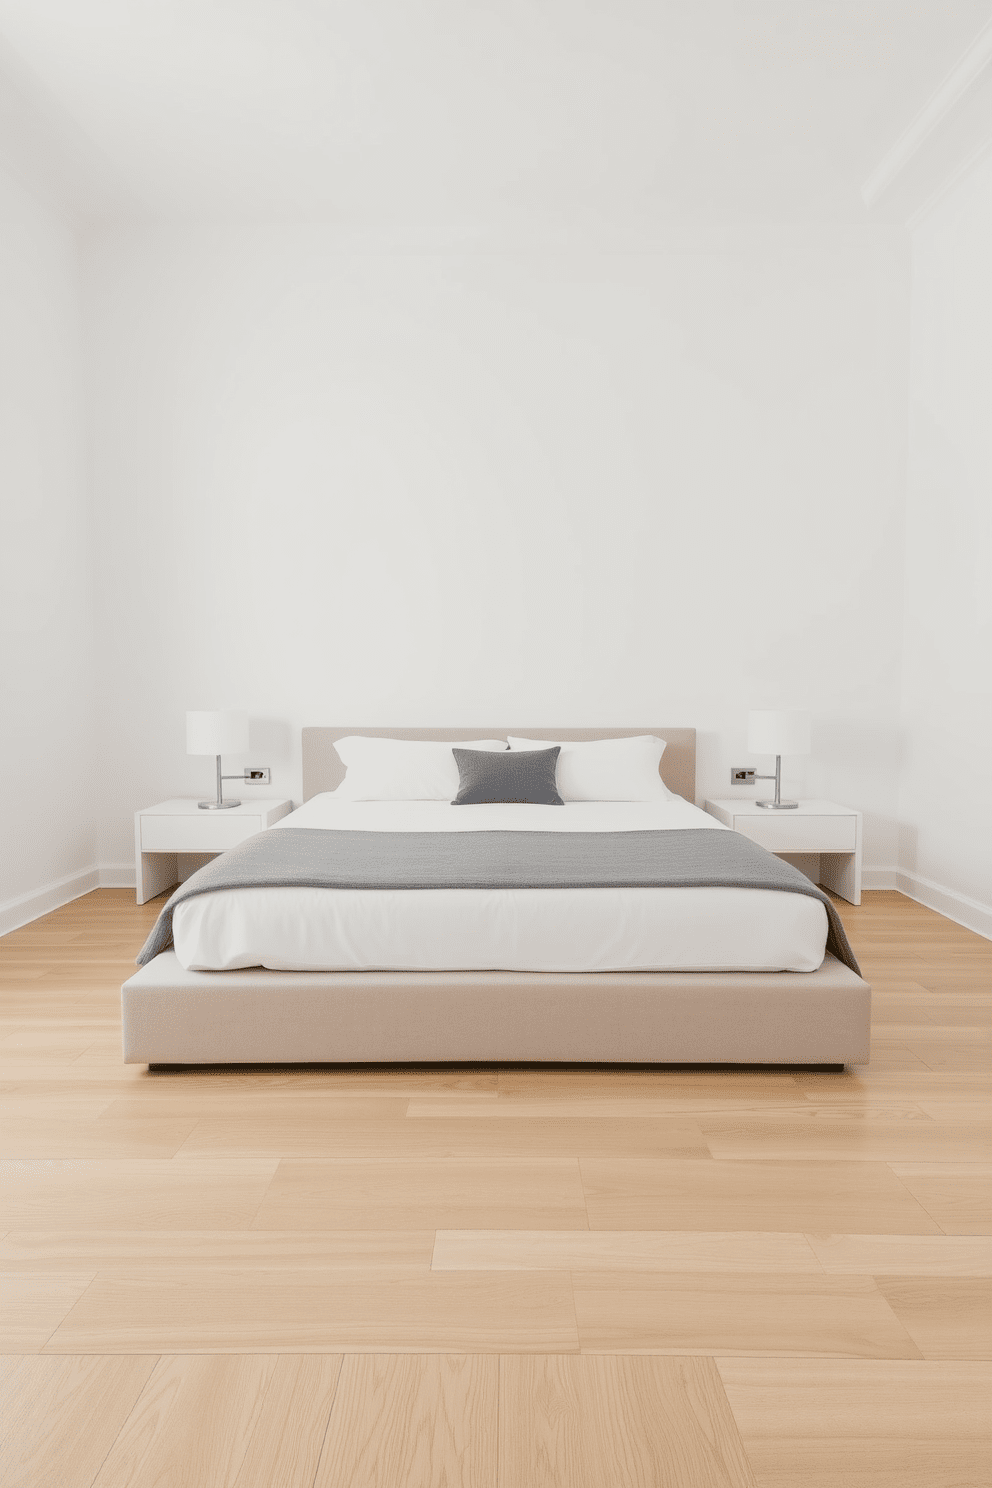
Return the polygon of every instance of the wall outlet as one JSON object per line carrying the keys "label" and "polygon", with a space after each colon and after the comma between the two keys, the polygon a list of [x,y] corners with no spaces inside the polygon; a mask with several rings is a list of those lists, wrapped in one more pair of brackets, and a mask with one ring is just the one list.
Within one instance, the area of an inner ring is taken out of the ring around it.
{"label": "wall outlet", "polygon": [[754,769],[742,768],[732,768],[731,773],[731,781],[732,785],[749,785],[755,782],[756,773]]}
{"label": "wall outlet", "polygon": [[268,766],[261,768],[246,768],[244,772],[244,779],[246,783],[266,784],[270,784],[270,770]]}

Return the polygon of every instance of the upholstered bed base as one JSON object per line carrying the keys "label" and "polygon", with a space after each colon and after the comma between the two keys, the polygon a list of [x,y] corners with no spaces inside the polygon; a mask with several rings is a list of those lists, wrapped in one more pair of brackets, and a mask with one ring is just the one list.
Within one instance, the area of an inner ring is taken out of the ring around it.
{"label": "upholstered bed base", "polygon": [[160,954],[123,985],[124,1062],[155,1064],[349,1063],[463,1062],[857,1064],[869,1059],[870,987],[830,954],[815,973],[611,973],[559,974],[515,972],[273,972],[257,969],[218,973],[186,972],[172,951]]}
{"label": "upholstered bed base", "polygon": [[[461,1062],[825,1064],[866,1063],[869,1057],[870,987],[829,953],[816,973],[720,973],[352,972],[186,972],[170,950],[145,965],[122,986],[124,1062],[156,1064],[224,1064]],[[304,798],[336,788],[346,772],[333,743],[348,733],[456,743],[516,733],[525,738],[578,741],[652,733],[667,741],[659,772],[669,789],[695,801],[695,730],[652,726],[622,729],[449,728],[401,729],[359,727],[302,729]]]}

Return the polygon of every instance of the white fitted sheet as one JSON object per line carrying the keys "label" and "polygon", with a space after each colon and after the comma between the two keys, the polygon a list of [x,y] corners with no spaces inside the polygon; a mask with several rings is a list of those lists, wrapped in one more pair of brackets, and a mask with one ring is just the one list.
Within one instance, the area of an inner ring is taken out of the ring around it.
{"label": "white fitted sheet", "polygon": [[[561,972],[602,971],[813,971],[824,960],[827,915],[820,901],[800,894],[730,888],[685,889],[346,890],[273,888],[223,891],[197,896],[177,907],[172,925],[177,957],[187,970],[229,970],[257,966],[275,970],[507,970]],[[727,830],[721,823],[677,796],[664,802],[570,803],[560,807],[509,805],[454,807],[444,802],[349,802],[328,793],[315,797],[271,830],[305,827],[377,831],[539,830],[550,831]]]}

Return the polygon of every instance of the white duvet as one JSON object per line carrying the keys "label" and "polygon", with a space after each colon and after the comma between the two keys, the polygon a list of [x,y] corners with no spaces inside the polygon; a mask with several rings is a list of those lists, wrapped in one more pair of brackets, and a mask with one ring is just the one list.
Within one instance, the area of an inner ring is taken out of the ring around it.
{"label": "white duvet", "polygon": [[[224,970],[260,966],[276,970],[525,970],[556,972],[663,970],[813,971],[822,963],[827,933],[826,911],[819,900],[793,893],[730,888],[683,889],[346,890],[271,888],[222,891],[197,896],[176,908],[172,930],[178,959],[189,970]],[[349,802],[328,793],[315,797],[271,829],[317,828],[374,831],[622,831],[727,828],[678,796],[667,801],[570,803],[560,807],[505,805],[454,807],[446,802]]]}

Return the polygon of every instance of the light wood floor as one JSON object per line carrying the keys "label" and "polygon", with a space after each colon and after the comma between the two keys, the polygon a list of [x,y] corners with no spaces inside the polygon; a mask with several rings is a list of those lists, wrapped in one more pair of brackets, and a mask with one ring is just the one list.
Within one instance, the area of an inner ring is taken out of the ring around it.
{"label": "light wood floor", "polygon": [[839,1073],[744,1070],[402,1068],[156,1072],[120,1064],[119,987],[160,905],[105,889],[0,940],[3,1202],[2,1210],[4,1455],[0,1473],[6,1488],[140,1488],[154,1484],[201,1488],[612,1488],[916,1488],[978,1488],[991,1482],[989,1290],[992,1273],[988,1077],[992,945],[895,893],[869,893],[860,909],[838,904],[875,996],[872,1065]]}

